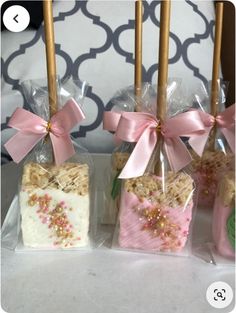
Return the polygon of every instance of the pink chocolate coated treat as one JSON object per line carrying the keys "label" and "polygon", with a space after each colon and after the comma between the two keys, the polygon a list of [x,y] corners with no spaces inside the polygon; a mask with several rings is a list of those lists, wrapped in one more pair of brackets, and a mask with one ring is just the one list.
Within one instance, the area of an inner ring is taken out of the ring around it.
{"label": "pink chocolate coated treat", "polygon": [[192,152],[194,158],[193,165],[193,176],[196,181],[198,185],[198,207],[206,209],[213,209],[214,205],[214,201],[216,196],[217,187],[221,173],[226,171],[231,170],[234,163],[234,157],[232,153],[225,154],[221,151],[206,151],[201,158],[196,155]]}
{"label": "pink chocolate coated treat", "polygon": [[198,185],[198,195],[199,193],[198,200],[198,207],[204,208],[207,209],[213,209],[216,191],[217,185],[217,178],[212,175],[211,175],[209,180],[209,174],[208,176],[204,173],[199,172],[195,172],[193,176]]}
{"label": "pink chocolate coated treat", "polygon": [[138,210],[147,209],[151,212],[156,207],[146,200],[144,202],[140,202],[136,195],[130,192],[124,191],[121,198],[120,215],[120,224],[119,243],[120,247],[129,248],[162,251],[181,251],[185,245],[188,237],[189,227],[192,217],[192,209],[193,205],[192,200],[185,209],[183,207],[179,208],[174,208],[166,207],[161,209],[161,216],[166,216],[166,221],[168,218],[168,223],[172,224],[172,226],[167,226],[165,230],[165,226],[156,232],[147,230],[148,226],[145,228],[147,219],[142,217],[138,214]]}
{"label": "pink chocolate coated treat", "polygon": [[[119,245],[124,248],[139,249],[150,251],[173,252],[178,252],[182,250],[185,245],[188,238],[190,222],[191,224],[193,203],[192,196],[193,187],[192,180],[187,174],[184,178],[183,174],[179,180],[179,178],[168,183],[166,179],[167,186],[167,192],[169,196],[164,195],[163,193],[156,189],[154,176],[152,177],[151,186],[154,190],[148,194],[154,196],[152,200],[148,197],[137,195],[134,190],[124,187],[121,196],[119,222],[120,222],[119,241]],[[153,201],[155,198],[155,193],[158,193],[160,201]],[[144,193],[148,191],[147,185],[144,184]],[[175,200],[170,200],[172,195]],[[141,182],[137,182],[138,187]],[[179,197],[177,191],[179,187]]]}

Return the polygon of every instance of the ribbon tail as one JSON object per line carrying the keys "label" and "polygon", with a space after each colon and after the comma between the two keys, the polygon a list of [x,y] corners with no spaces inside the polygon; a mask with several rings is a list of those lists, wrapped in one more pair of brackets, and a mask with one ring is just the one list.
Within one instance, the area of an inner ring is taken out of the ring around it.
{"label": "ribbon tail", "polygon": [[55,160],[56,165],[60,165],[75,154],[75,151],[69,134],[67,134],[63,136],[58,137],[54,135],[54,134],[50,132],[50,136],[53,148],[53,149]]}
{"label": "ribbon tail", "polygon": [[33,148],[46,134],[45,133],[41,134],[30,133],[28,132],[19,131],[11,138],[6,142],[4,146],[15,163],[19,163]]}
{"label": "ribbon tail", "polygon": [[235,132],[234,127],[230,128],[221,128],[221,131],[224,136],[226,140],[229,145],[229,146],[233,153],[235,153]]}
{"label": "ribbon tail", "polygon": [[181,169],[188,165],[192,160],[192,158],[185,145],[181,140],[180,138],[176,137],[172,138],[165,138],[164,145],[165,151],[171,168],[174,172],[178,172]]}
{"label": "ribbon tail", "polygon": [[196,153],[201,157],[202,157],[203,152],[207,142],[212,127],[208,127],[204,133],[205,134],[194,134],[190,135],[190,137],[188,141],[189,144]]}
{"label": "ribbon tail", "polygon": [[155,147],[157,141],[157,137],[156,130],[153,131],[149,129],[146,129],[136,144],[134,149],[129,158],[125,166],[121,172],[119,176],[119,178],[124,179],[132,178],[141,176],[144,174],[151,156]]}

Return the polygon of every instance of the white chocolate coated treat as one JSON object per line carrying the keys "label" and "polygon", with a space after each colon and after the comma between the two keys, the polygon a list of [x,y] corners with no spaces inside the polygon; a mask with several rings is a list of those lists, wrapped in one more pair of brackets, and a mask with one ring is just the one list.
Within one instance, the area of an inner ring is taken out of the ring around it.
{"label": "white chocolate coated treat", "polygon": [[66,163],[60,166],[56,166],[49,164],[28,163],[24,167],[22,186],[20,193],[21,225],[24,246],[33,248],[56,249],[64,249],[78,247],[84,247],[88,245],[89,238],[88,234],[89,230],[90,208],[90,204],[88,188],[88,167],[86,164]]}
{"label": "white chocolate coated treat", "polygon": [[22,191],[20,193],[20,202],[22,222],[21,223],[24,245],[29,247],[38,248],[55,248],[59,247],[63,248],[80,247],[85,247],[88,243],[89,215],[89,194],[82,196],[70,193],[66,193],[60,190],[48,190],[36,189],[32,192]]}

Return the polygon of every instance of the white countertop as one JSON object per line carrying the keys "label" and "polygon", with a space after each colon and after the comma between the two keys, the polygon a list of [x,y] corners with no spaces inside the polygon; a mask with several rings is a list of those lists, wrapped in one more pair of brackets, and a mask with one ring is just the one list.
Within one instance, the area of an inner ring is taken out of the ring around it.
{"label": "white countertop", "polygon": [[[109,239],[103,246],[93,251],[55,252],[38,252],[16,253],[2,248],[2,308],[9,313],[119,313],[192,313],[231,312],[235,303],[224,309],[216,309],[210,306],[206,299],[206,290],[211,283],[217,281],[223,281],[227,283],[234,289],[234,267],[216,266],[204,262],[198,258],[174,257],[109,250]],[[18,167],[11,163],[2,167],[2,213],[3,219],[17,188]],[[206,240],[210,235],[210,215],[198,213],[196,217],[196,225],[194,229],[194,235]],[[95,159],[97,171],[96,177],[100,191],[103,187],[101,180],[104,174],[104,166],[109,160],[109,156],[103,155],[96,155]]]}

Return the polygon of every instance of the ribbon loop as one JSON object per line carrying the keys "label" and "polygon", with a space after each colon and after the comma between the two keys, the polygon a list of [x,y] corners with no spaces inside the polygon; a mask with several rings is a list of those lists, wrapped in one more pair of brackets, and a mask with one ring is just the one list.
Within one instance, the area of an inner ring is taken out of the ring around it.
{"label": "ribbon loop", "polygon": [[13,114],[8,124],[7,125],[19,131],[4,145],[14,162],[19,163],[33,148],[37,143],[49,133],[52,143],[55,159],[55,163],[59,165],[69,158],[75,153],[73,145],[69,134],[73,127],[74,127],[85,118],[84,114],[74,99],[69,99],[63,107],[63,108],[54,115],[48,123],[43,119],[35,114],[21,108],[17,108]]}
{"label": "ribbon loop", "polygon": [[106,130],[115,132],[117,129],[118,124],[121,116],[121,113],[114,112],[110,111],[105,111],[103,115],[103,129]]}
{"label": "ribbon loop", "polygon": [[145,130],[148,129],[151,131],[155,131],[158,126],[159,122],[156,118],[156,117],[148,113],[136,112],[124,112],[122,114],[118,124],[116,133],[118,137],[125,141],[132,142],[137,142]]}

